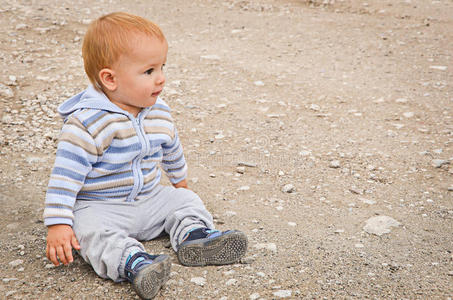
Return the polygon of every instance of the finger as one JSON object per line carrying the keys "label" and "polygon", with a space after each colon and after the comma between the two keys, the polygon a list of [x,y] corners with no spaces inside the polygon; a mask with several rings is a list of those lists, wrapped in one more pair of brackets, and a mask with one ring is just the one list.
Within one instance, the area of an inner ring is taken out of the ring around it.
{"label": "finger", "polygon": [[73,246],[76,250],[80,250],[80,245],[75,235],[74,234],[71,240],[72,248]]}
{"label": "finger", "polygon": [[65,265],[68,263],[62,246],[58,246],[56,250],[57,250],[57,254],[61,262]]}
{"label": "finger", "polygon": [[55,266],[59,266],[59,264],[56,254],[56,249],[53,247],[49,247],[49,259]]}
{"label": "finger", "polygon": [[47,243],[46,250],[46,256],[49,261],[50,261],[49,250],[49,246]]}
{"label": "finger", "polygon": [[64,245],[64,250],[65,256],[68,262],[68,263],[72,263],[73,262],[72,249],[71,245],[68,243]]}

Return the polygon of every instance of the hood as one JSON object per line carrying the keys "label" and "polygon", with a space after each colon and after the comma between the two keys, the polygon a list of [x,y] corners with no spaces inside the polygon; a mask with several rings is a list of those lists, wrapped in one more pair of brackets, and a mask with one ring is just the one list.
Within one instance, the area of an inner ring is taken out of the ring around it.
{"label": "hood", "polygon": [[93,86],[89,86],[86,90],[70,98],[61,104],[58,108],[58,112],[65,121],[66,121],[69,116],[76,111],[82,109],[96,109],[109,111],[118,113],[129,114],[117,106],[110,101],[105,94],[96,90]]}

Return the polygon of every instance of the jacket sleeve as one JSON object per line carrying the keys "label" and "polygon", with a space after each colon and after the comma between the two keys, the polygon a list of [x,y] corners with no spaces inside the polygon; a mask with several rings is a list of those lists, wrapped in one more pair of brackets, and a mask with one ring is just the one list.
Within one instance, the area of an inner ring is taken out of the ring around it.
{"label": "jacket sleeve", "polygon": [[182,146],[180,143],[179,137],[176,129],[174,129],[174,135],[172,140],[168,143],[162,145],[163,152],[163,156],[161,165],[167,176],[172,184],[175,184],[183,180],[187,177],[187,167],[184,155]]}
{"label": "jacket sleeve", "polygon": [[84,183],[86,176],[92,170],[92,165],[97,161],[98,155],[97,147],[93,138],[88,132],[83,124],[76,117],[70,117],[63,126],[59,139],[54,166],[50,178],[46,195],[45,203],[45,207],[43,215],[45,225],[66,224],[72,226],[74,217],[73,210],[77,195]]}

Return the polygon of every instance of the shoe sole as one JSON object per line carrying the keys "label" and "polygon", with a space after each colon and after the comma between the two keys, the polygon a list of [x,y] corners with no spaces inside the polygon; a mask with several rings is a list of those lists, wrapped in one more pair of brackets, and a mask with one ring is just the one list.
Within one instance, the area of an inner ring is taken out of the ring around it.
{"label": "shoe sole", "polygon": [[137,294],[143,299],[151,299],[155,297],[160,289],[165,283],[168,279],[170,274],[170,270],[171,264],[169,256],[165,255],[160,255],[155,259],[153,263],[139,271],[135,279],[134,278],[133,286]]}
{"label": "shoe sole", "polygon": [[188,266],[222,265],[235,263],[241,259],[245,254],[247,249],[248,243],[246,235],[244,233],[237,231],[233,231],[215,238],[208,238],[191,241],[185,244],[178,249],[177,254],[179,262],[183,265]]}

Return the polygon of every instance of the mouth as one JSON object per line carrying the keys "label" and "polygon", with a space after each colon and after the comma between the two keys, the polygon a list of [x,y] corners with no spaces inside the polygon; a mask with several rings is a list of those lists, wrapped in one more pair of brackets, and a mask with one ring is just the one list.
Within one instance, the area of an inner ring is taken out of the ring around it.
{"label": "mouth", "polygon": [[161,90],[158,91],[153,93],[152,94],[153,97],[156,97],[163,91]]}

